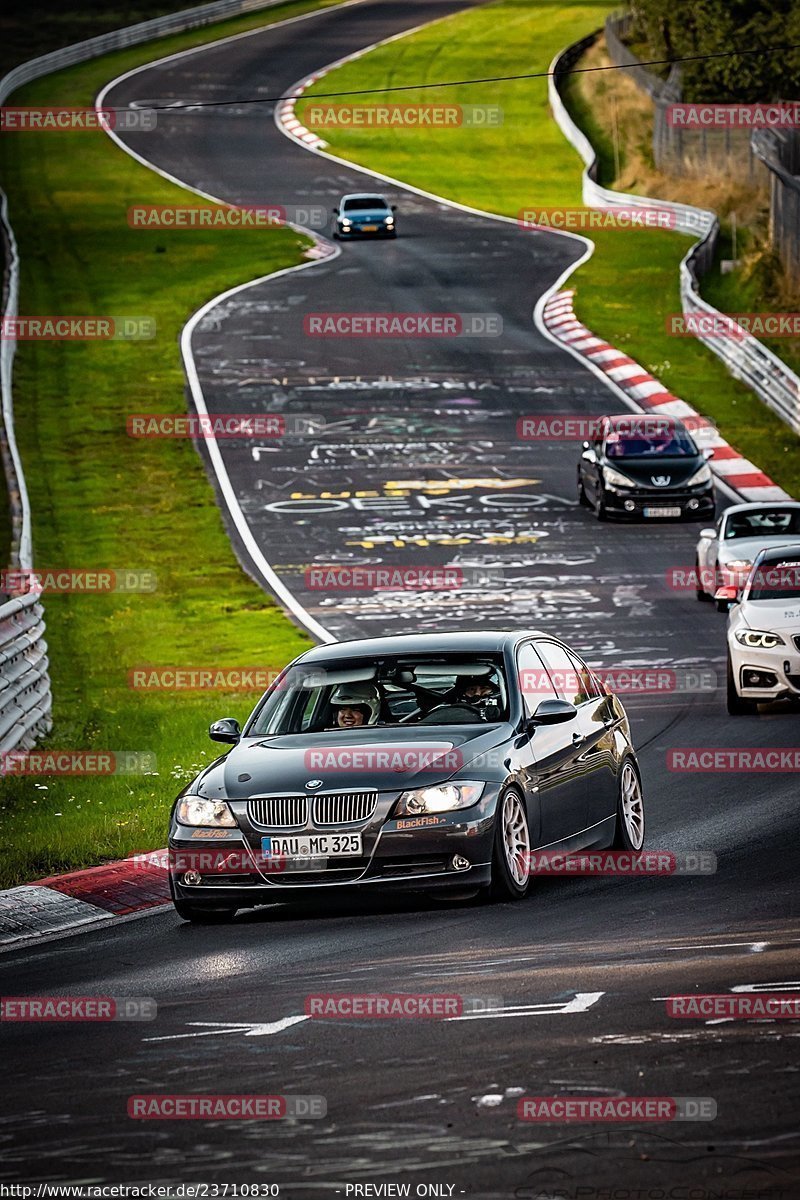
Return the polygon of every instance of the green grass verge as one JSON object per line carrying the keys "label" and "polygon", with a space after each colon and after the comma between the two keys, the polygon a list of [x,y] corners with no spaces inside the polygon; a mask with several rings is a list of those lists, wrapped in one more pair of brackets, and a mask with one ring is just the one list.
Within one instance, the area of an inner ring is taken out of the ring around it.
{"label": "green grass verge", "polygon": [[[549,114],[546,79],[414,90],[387,97],[379,89],[415,83],[546,71],[556,52],[601,26],[611,6],[606,1],[563,3],[559,0],[499,0],[495,4],[450,17],[426,29],[378,49],[328,75],[305,94],[375,88],[375,92],[354,98],[353,102],[501,104],[505,121],[499,128],[443,127],[436,130],[316,127],[334,153],[439,194],[489,211],[516,216],[522,208],[581,205],[580,160]],[[633,356],[676,393],[717,423],[725,437],[789,491],[800,496],[800,440],[747,389],[733,380],[713,354],[696,341],[666,335],[665,315],[680,312],[677,266],[691,243],[688,238],[672,232],[648,231],[591,233],[597,250],[570,282],[577,290],[576,312],[592,331]],[[601,136],[608,155],[608,133],[597,128],[580,91],[579,77],[573,77],[567,96],[573,115],[591,138]],[[309,100],[298,104],[298,116],[313,129],[307,117]]]}
{"label": "green grass verge", "polygon": [[[161,693],[129,690],[126,672],[139,664],[281,667],[310,642],[241,570],[234,556],[199,456],[189,441],[132,441],[125,433],[126,416],[133,412],[185,412],[184,381],[178,346],[179,331],[193,310],[227,287],[301,261],[306,241],[289,230],[157,232],[129,229],[125,211],[133,203],[191,203],[190,196],[131,159],[101,133],[22,133],[2,140],[0,157],[21,257],[21,314],[145,314],[155,316],[159,335],[152,341],[105,343],[19,343],[15,371],[16,426],[33,508],[36,563],[43,567],[130,567],[154,571],[159,582],[155,593],[135,595],[55,595],[45,598],[55,706],[54,747],[152,751],[157,775],[4,780],[0,786],[0,887],[164,844],[167,808],[181,783],[217,753],[206,737],[207,723],[220,715],[247,716],[254,694],[209,692]],[[315,7],[305,2],[105,57],[32,84],[14,98],[19,103],[90,104],[100,87],[116,74],[159,55]]]}

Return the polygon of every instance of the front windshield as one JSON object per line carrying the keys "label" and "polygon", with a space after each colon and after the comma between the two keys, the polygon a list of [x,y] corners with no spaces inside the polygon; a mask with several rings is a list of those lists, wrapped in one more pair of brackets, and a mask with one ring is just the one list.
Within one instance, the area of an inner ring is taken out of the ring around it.
{"label": "front windshield", "polygon": [[651,432],[646,430],[632,434],[613,431],[606,436],[605,452],[608,459],[631,458],[655,458],[696,456],[698,452],[696,445],[685,430],[677,428],[661,428]]}
{"label": "front windshield", "polygon": [[728,514],[723,537],[725,541],[762,535],[768,537],[776,535],[800,535],[800,509],[776,507],[772,508]]}
{"label": "front windshield", "polygon": [[763,563],[754,570],[748,583],[744,598],[749,601],[792,600],[800,599],[800,557],[796,558]]}
{"label": "front windshield", "polygon": [[434,725],[470,724],[501,721],[508,717],[508,696],[501,655],[402,655],[344,665],[334,661],[295,666],[272,688],[247,736],[276,735],[362,729],[367,726]]}
{"label": "front windshield", "polygon": [[360,210],[383,209],[387,207],[386,201],[381,197],[373,196],[363,196],[349,199],[345,201],[344,208],[349,211],[354,210]]}

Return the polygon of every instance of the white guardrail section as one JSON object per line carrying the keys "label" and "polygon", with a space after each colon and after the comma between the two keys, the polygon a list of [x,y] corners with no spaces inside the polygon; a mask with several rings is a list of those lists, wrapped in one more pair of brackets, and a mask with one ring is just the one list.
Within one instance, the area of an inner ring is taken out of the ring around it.
{"label": "white guardrail section", "polygon": [[[52,704],[43,608],[39,594],[32,592],[0,604],[0,753],[15,749],[28,749],[52,728]],[[118,50],[169,34],[195,29],[228,17],[277,6],[284,0],[218,0],[190,8],[91,38],[20,64],[0,79],[0,105],[19,87],[58,70]],[[15,438],[12,390],[12,375],[15,340],[2,338],[0,342],[0,378],[2,390],[3,458],[9,490],[12,525],[11,569],[30,570],[33,566],[31,515],[24,474]],[[4,317],[13,318],[18,314],[19,284],[19,260],[4,193],[0,192],[6,261]]]}
{"label": "white guardrail section", "polygon": [[[694,235],[698,239],[680,263],[680,295],[684,315],[700,314],[732,329],[736,324],[699,296],[698,279],[711,264],[719,229],[717,217],[713,212],[688,205],[614,191],[602,187],[596,182],[597,160],[594,148],[569,115],[560,94],[558,74],[569,69],[597,38],[596,33],[572,45],[555,57],[550,67],[549,100],[554,117],[564,135],[577,151],[585,163],[582,179],[583,201],[587,207],[652,207],[673,212],[677,231]],[[733,377],[746,384],[796,433],[800,434],[800,378],[777,356],[746,331],[737,326],[738,337],[709,337],[698,335],[698,339],[722,360]]]}

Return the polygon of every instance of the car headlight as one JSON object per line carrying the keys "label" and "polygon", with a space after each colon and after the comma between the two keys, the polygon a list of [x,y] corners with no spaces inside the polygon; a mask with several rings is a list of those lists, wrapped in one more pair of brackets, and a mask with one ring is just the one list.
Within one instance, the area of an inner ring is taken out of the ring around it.
{"label": "car headlight", "polygon": [[187,796],[179,802],[176,813],[179,823],[190,826],[231,827],[236,827],[237,823],[233,813],[225,800],[209,799],[196,796]]}
{"label": "car headlight", "polygon": [[607,485],[614,487],[627,488],[631,488],[636,486],[635,482],[622,474],[609,467],[603,466],[603,472],[604,480]]}
{"label": "car headlight", "polygon": [[697,486],[706,484],[710,482],[712,477],[711,469],[706,462],[687,480],[685,487]]}
{"label": "car headlight", "polygon": [[752,630],[751,629],[737,631],[734,636],[739,643],[751,648],[773,648],[785,644],[783,638],[778,634],[773,632]]}
{"label": "car headlight", "polygon": [[348,227],[353,223],[347,218],[342,217],[344,218],[341,219],[341,223],[343,227]]}
{"label": "car headlight", "polygon": [[752,562],[748,560],[734,559],[720,564],[722,569],[737,572],[749,570],[752,566]]}
{"label": "car headlight", "polygon": [[421,814],[439,813],[469,807],[477,803],[485,787],[484,782],[460,782],[432,786],[403,792],[398,800],[393,816],[409,816]]}
{"label": "car headlight", "polygon": [[394,224],[394,220],[393,216],[387,216],[385,219],[385,224],[390,225]]}

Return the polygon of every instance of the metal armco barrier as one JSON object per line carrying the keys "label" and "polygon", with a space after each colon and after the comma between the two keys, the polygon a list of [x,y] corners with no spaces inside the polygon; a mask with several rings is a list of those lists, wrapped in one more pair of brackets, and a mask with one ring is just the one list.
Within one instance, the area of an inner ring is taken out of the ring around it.
{"label": "metal armco barrier", "polygon": [[[0,753],[16,748],[29,749],[52,728],[52,703],[43,607],[36,592],[0,604]],[[227,17],[274,7],[284,0],[217,0],[213,3],[197,6],[88,39],[20,64],[0,79],[0,105],[22,85],[69,66],[162,36],[201,27]],[[31,514],[23,468],[15,439],[12,388],[12,375],[15,341],[0,338],[0,380],[2,388],[3,441],[2,456],[9,490],[12,526],[11,568],[31,569],[33,565]],[[19,284],[19,262],[5,195],[0,192],[6,263],[3,316],[11,319],[18,314]]]}
{"label": "metal armco barrier", "polygon": [[36,592],[10,601],[0,606],[0,750],[28,749],[51,728],[51,697],[43,609]]}
{"label": "metal armco barrier", "polygon": [[[33,592],[0,604],[0,753],[16,748],[28,749],[52,727],[52,701],[42,605],[37,594]],[[31,513],[23,469],[15,438],[12,396],[12,374],[15,340],[3,338],[0,342],[0,385],[2,389],[3,459],[9,490],[12,540],[9,566],[26,570],[32,567]],[[2,195],[1,219],[6,263],[3,316],[11,319],[18,314],[19,263],[15,239],[8,219],[6,197]]]}
{"label": "metal armco barrier", "polygon": [[[684,315],[703,314],[720,319],[723,315],[699,295],[698,280],[712,264],[720,224],[713,212],[688,205],[609,190],[597,184],[597,160],[595,151],[588,139],[572,120],[561,97],[559,75],[568,71],[599,35],[599,30],[558,54],[551,64],[548,84],[551,109],[560,128],[585,163],[582,180],[583,203],[590,207],[656,208],[674,213],[676,230],[693,235],[697,240],[680,263],[680,294]],[[743,330],[741,338],[697,337],[724,362],[731,375],[744,383],[796,433],[800,434],[800,378],[776,355]]]}

